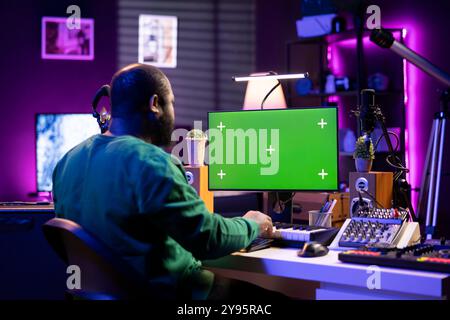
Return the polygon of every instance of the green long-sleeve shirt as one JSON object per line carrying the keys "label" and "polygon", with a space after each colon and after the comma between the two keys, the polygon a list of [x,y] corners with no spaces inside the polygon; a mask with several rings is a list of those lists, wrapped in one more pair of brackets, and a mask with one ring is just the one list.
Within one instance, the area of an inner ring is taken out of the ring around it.
{"label": "green long-sleeve shirt", "polygon": [[210,290],[213,279],[212,275],[201,270],[201,264],[198,260],[220,257],[243,248],[256,238],[259,226],[254,222],[243,218],[225,218],[217,214],[211,214],[195,191],[187,182],[183,168],[175,159],[158,147],[131,136],[117,136],[95,135],[69,151],[58,163],[53,174],[53,193],[56,216],[75,221],[120,255],[147,278],[151,284],[163,289],[160,296],[173,297],[188,283],[194,298],[205,298]]}

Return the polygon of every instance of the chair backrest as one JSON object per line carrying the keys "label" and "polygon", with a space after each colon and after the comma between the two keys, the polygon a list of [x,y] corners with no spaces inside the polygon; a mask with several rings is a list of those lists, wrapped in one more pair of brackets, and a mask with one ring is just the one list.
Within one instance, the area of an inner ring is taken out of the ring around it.
{"label": "chair backrest", "polygon": [[152,298],[154,295],[153,291],[147,280],[119,256],[100,241],[90,234],[75,222],[66,219],[54,218],[45,223],[42,228],[45,236],[47,240],[61,259],[68,265],[77,265],[80,269],[80,277],[81,289],[68,289],[69,296],[91,299],[129,299]]}

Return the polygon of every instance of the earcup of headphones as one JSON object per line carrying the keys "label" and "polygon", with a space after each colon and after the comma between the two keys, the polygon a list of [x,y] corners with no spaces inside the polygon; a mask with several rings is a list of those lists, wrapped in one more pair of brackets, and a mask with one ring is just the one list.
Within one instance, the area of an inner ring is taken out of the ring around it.
{"label": "earcup of headphones", "polygon": [[107,113],[104,113],[100,114],[97,110],[97,108],[98,104],[102,97],[110,97],[110,92],[111,90],[109,85],[103,85],[96,93],[93,99],[92,104],[92,113],[94,118],[96,118],[102,134],[103,133],[105,133],[109,128],[111,115]]}

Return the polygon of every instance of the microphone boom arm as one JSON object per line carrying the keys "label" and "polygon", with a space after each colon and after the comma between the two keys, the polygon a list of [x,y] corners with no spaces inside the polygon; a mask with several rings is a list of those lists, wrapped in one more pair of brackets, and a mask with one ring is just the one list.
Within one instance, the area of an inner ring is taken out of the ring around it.
{"label": "microphone boom arm", "polygon": [[383,48],[389,48],[393,51],[431,76],[440,81],[448,87],[450,87],[450,75],[441,69],[436,66],[426,59],[404,45],[394,39],[392,33],[387,30],[381,28],[379,29],[373,29],[370,36],[370,40],[379,46]]}

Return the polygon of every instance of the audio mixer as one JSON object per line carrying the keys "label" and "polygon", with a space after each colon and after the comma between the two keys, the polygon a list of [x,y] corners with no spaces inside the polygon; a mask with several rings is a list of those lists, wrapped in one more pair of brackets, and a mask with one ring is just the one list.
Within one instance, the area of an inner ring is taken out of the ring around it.
{"label": "audio mixer", "polygon": [[357,248],[362,246],[385,247],[387,248],[399,246],[403,247],[408,245],[417,243],[420,239],[420,233],[418,224],[413,222],[408,222],[409,218],[409,211],[392,208],[388,209],[372,208],[365,208],[354,213],[352,218],[346,220],[331,247],[335,247],[346,248],[350,247]]}

